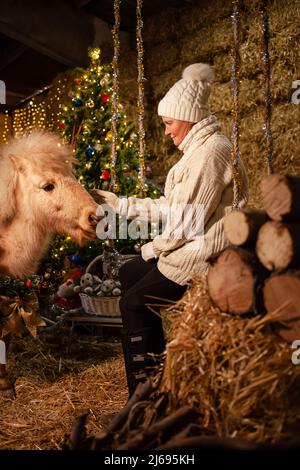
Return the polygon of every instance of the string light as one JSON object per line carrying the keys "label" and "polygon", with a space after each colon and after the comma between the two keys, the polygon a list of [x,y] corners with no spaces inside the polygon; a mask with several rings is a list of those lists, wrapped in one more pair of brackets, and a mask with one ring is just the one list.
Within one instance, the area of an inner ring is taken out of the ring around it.
{"label": "string light", "polygon": [[271,129],[272,101],[270,89],[271,69],[270,65],[269,48],[269,22],[267,6],[267,0],[261,0],[260,10],[262,22],[263,36],[263,58],[264,68],[263,72],[264,80],[264,87],[265,109],[265,123],[263,127],[266,142],[266,146],[265,159],[268,171],[268,175],[273,173],[273,141]]}
{"label": "string light", "polygon": [[138,94],[137,105],[139,136],[139,170],[138,174],[139,180],[140,190],[143,196],[147,195],[147,186],[145,176],[145,140],[144,117],[144,81],[145,81],[143,60],[144,52],[142,32],[143,25],[142,14],[142,0],[137,0],[136,11],[137,22],[136,29],[137,55],[138,81]]}
{"label": "string light", "polygon": [[112,29],[112,34],[114,46],[114,52],[112,64],[113,74],[113,88],[108,90],[112,92],[112,114],[111,123],[112,121],[111,130],[111,163],[110,167],[111,171],[110,176],[110,184],[114,191],[114,192],[118,192],[119,186],[116,180],[116,172],[115,170],[118,145],[117,144],[118,137],[117,126],[117,121],[119,117],[119,70],[118,65],[120,50],[120,41],[119,37],[120,21],[120,8],[121,0],[114,0],[114,13],[115,23]]}
{"label": "string light", "polygon": [[240,115],[239,109],[240,75],[240,56],[239,52],[240,46],[240,14],[241,0],[235,0],[234,5],[233,14],[231,15],[233,32],[233,43],[231,57],[232,61],[231,66],[231,84],[233,101],[232,114],[233,119],[232,132],[232,152],[231,152],[233,172],[233,179],[234,185],[233,189],[234,195],[233,202],[233,206],[235,209],[239,206],[241,187],[241,179],[238,166],[240,157],[239,146],[239,137]]}

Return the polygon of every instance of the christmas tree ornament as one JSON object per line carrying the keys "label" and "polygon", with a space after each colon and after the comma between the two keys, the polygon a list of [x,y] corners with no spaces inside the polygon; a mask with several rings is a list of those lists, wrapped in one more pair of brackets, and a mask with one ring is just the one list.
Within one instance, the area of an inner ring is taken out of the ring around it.
{"label": "christmas tree ornament", "polygon": [[100,98],[101,101],[105,103],[109,102],[110,101],[110,97],[109,94],[105,93],[103,93]]}
{"label": "christmas tree ornament", "polygon": [[74,106],[78,107],[82,106],[83,103],[81,99],[79,98],[74,98],[73,97],[72,102],[74,105]]}
{"label": "christmas tree ornament", "polygon": [[77,253],[71,256],[71,260],[72,264],[80,266],[82,266],[86,263],[86,259],[81,255]]}
{"label": "christmas tree ornament", "polygon": [[95,153],[95,148],[91,146],[88,146],[85,151],[86,156],[88,157],[92,157]]}
{"label": "christmas tree ornament", "polygon": [[100,178],[101,180],[108,181],[110,178],[110,171],[108,170],[103,170],[101,173]]}
{"label": "christmas tree ornament", "polygon": [[107,86],[108,84],[108,79],[106,78],[102,78],[100,81],[100,85],[103,87]]}
{"label": "christmas tree ornament", "polygon": [[96,48],[90,48],[88,52],[88,56],[94,61],[95,61],[99,60],[101,52],[100,48],[94,47]]}
{"label": "christmas tree ornament", "polygon": [[113,192],[115,193],[119,193],[120,191],[120,185],[118,183],[114,183],[113,186]]}
{"label": "christmas tree ornament", "polygon": [[94,100],[90,98],[86,103],[86,106],[89,108],[93,108],[95,105],[94,101],[92,101]]}
{"label": "christmas tree ornament", "polygon": [[[113,135],[112,131],[108,131],[110,132],[107,132],[105,139],[106,137],[106,140],[111,141],[113,139]],[[110,168],[111,166],[113,164],[110,164]]]}
{"label": "christmas tree ornament", "polygon": [[80,85],[82,82],[82,78],[81,78],[78,77],[74,79],[74,81],[76,85]]}
{"label": "christmas tree ornament", "polygon": [[58,125],[58,128],[61,129],[65,129],[66,128],[66,124],[64,122],[60,122]]}

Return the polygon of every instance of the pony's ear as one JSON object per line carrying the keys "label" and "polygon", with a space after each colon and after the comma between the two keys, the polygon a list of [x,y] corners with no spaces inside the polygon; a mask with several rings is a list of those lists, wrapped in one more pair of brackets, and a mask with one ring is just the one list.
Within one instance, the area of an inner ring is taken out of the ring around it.
{"label": "pony's ear", "polygon": [[0,226],[7,223],[14,217],[16,210],[16,200],[17,178],[17,174],[16,167],[10,159],[6,159],[6,161],[1,160],[0,171],[1,175],[0,194]]}
{"label": "pony's ear", "polygon": [[12,154],[11,155],[10,153],[9,158],[13,164],[15,168],[16,171],[17,169],[17,172],[24,173],[25,169],[24,161],[23,157]]}

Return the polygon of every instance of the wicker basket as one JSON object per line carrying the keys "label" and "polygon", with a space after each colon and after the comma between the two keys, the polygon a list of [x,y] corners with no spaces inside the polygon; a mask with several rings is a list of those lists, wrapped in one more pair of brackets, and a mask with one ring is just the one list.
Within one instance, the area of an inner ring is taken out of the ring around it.
{"label": "wicker basket", "polygon": [[[121,312],[120,314],[119,304],[120,296],[114,297],[94,297],[87,295],[89,294],[81,293],[78,295],[80,295],[82,306],[85,312],[91,315],[95,315],[105,317],[121,318]],[[88,265],[86,269],[86,273],[90,272],[91,269],[96,262],[103,259],[103,255],[99,255]],[[122,255],[121,258],[121,263],[123,264],[131,259],[133,259],[139,255]]]}

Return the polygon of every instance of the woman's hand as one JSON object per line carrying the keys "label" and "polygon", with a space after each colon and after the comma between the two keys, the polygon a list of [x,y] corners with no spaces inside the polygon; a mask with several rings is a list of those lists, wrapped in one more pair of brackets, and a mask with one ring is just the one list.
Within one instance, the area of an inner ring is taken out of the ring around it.
{"label": "woman's hand", "polygon": [[150,242],[141,246],[141,255],[145,262],[146,261],[147,261],[157,257],[155,254],[152,241]]}
{"label": "woman's hand", "polygon": [[116,213],[118,209],[119,199],[114,193],[107,191],[96,189],[94,189],[90,191],[90,193],[94,199],[98,204],[106,204],[112,207]]}

